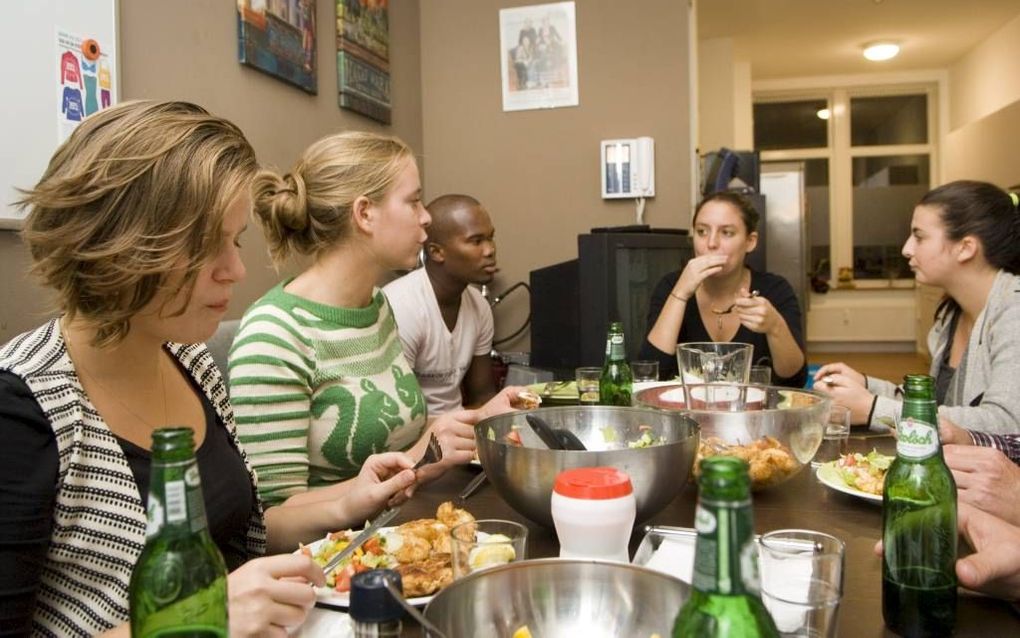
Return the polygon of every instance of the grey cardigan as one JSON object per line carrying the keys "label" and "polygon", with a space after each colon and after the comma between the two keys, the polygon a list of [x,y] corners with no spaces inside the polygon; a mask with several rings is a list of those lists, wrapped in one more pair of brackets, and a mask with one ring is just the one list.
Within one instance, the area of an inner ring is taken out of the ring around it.
{"label": "grey cardigan", "polygon": [[[939,409],[939,416],[967,429],[999,434],[1020,434],[1020,329],[1020,277],[1000,270],[994,281],[984,308],[977,318],[967,346],[943,405]],[[867,389],[878,395],[870,423],[873,428],[895,425],[901,409],[901,389],[892,382],[868,377]],[[932,355],[930,374],[934,377],[952,337],[950,333],[951,317],[945,313],[936,320],[928,336],[928,348]]]}

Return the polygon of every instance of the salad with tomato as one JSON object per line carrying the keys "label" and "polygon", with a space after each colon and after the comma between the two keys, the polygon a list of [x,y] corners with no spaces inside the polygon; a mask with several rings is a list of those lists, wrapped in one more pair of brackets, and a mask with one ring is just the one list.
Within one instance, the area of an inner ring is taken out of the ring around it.
{"label": "salad with tomato", "polygon": [[835,467],[843,481],[849,486],[864,492],[882,496],[885,476],[895,457],[882,454],[873,449],[866,455],[859,453],[844,454],[835,463]]}
{"label": "salad with tomato", "polygon": [[[350,591],[351,579],[356,573],[378,568],[395,568],[398,562],[394,556],[386,551],[386,536],[377,535],[370,538],[349,557],[325,577],[327,586],[342,594]],[[330,559],[349,545],[355,534],[352,530],[329,533],[324,543],[323,541],[313,554],[309,546],[301,545],[300,552],[312,558],[318,566],[325,566]]]}

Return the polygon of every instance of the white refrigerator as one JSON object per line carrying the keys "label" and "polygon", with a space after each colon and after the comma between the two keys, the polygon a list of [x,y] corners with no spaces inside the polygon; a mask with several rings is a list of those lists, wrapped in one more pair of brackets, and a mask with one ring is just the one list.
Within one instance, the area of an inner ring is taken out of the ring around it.
{"label": "white refrigerator", "polygon": [[809,308],[809,263],[807,231],[808,225],[805,192],[804,165],[798,162],[762,163],[760,178],[761,193],[765,195],[766,205],[765,223],[766,227],[766,270],[784,277],[794,288],[802,310],[802,334],[806,336],[806,319]]}

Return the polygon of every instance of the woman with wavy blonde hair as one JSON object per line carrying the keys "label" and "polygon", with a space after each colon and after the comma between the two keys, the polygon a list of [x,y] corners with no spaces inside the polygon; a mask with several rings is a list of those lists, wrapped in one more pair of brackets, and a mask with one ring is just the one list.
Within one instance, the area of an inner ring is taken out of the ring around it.
{"label": "woman with wavy blonde hair", "polygon": [[24,231],[36,274],[55,292],[60,316],[0,347],[0,493],[0,626],[4,632],[58,635],[128,635],[128,589],[132,568],[144,546],[152,430],[169,425],[193,428],[210,532],[231,572],[228,583],[231,635],[285,635],[285,628],[300,624],[316,598],[308,583],[323,584],[323,572],[307,557],[289,554],[252,560],[269,550],[282,551],[365,517],[414,481],[410,458],[400,453],[373,458],[347,498],[307,514],[264,521],[255,475],[239,445],[225,385],[203,341],[212,335],[229,304],[233,287],[245,276],[238,243],[251,211],[250,186],[258,168],[254,152],[238,127],[190,103],[129,102],[104,110],[86,119],[57,151],[37,186],[25,192],[20,205],[29,209]]}
{"label": "woman with wavy blonde hair", "polygon": [[284,280],[247,310],[230,353],[230,385],[242,442],[259,475],[262,498],[271,506],[266,516],[284,515],[290,506],[327,499],[344,485],[335,483],[355,474],[371,454],[388,450],[408,450],[411,456],[422,456],[430,434],[435,434],[444,450],[444,462],[430,467],[424,478],[436,475],[452,464],[469,462],[475,450],[472,423],[490,413],[510,409],[510,397],[521,388],[508,388],[480,410],[454,412],[429,421],[421,388],[403,354],[392,311],[376,284],[390,271],[414,268],[431,218],[422,204],[418,166],[409,148],[396,138],[357,131],[328,136],[311,145],[290,171],[282,175],[265,170],[255,179],[254,208],[277,264],[294,254],[312,257],[311,265],[294,278]]}

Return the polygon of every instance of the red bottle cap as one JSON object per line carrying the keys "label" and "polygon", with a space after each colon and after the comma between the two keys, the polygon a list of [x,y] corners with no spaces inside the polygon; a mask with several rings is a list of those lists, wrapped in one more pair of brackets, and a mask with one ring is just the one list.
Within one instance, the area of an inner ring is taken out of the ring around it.
{"label": "red bottle cap", "polygon": [[633,493],[633,488],[629,475],[613,467],[585,467],[566,470],[558,474],[555,480],[554,491],[563,496],[582,499],[599,500],[623,497]]}

